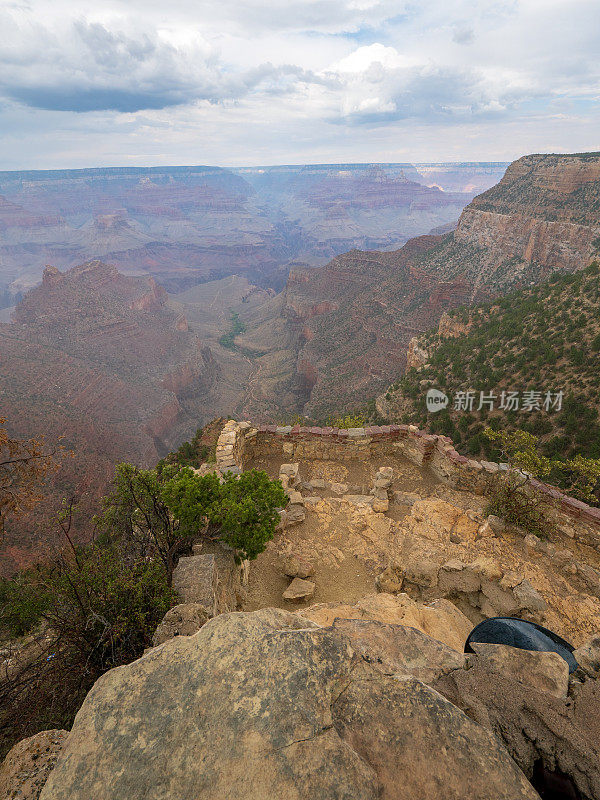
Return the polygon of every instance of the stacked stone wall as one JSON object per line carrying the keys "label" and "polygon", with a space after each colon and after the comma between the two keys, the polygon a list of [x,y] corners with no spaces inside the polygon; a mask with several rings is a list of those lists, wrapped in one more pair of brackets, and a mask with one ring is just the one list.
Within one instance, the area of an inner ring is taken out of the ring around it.
{"label": "stacked stone wall", "polygon": [[[217,466],[221,472],[231,471],[238,473],[250,467],[253,459],[274,456],[290,461],[315,460],[320,459],[340,461],[351,460],[376,460],[389,455],[404,456],[414,464],[427,467],[442,481],[458,489],[484,495],[492,488],[500,473],[509,469],[507,464],[470,459],[458,453],[449,437],[426,433],[411,425],[393,425],[346,429],[327,427],[314,427],[265,425],[254,428],[250,423],[230,420],[224,427],[217,444]],[[558,489],[533,479],[530,485],[551,505],[560,512],[600,528],[600,510],[565,494]],[[592,545],[597,546],[598,537],[594,535]]]}

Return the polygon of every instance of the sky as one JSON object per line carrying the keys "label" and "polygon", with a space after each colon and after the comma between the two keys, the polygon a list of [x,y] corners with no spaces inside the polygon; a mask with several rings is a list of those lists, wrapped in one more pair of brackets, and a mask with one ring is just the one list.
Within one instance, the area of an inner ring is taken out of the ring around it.
{"label": "sky", "polygon": [[600,150],[600,0],[295,0],[0,0],[0,169],[26,169],[205,164],[225,166],[349,162],[509,161],[526,153]]}

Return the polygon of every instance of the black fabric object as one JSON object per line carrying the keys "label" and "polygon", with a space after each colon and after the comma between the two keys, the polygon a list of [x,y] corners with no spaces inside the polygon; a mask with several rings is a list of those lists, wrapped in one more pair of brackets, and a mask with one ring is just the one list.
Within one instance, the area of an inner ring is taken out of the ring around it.
{"label": "black fabric object", "polygon": [[568,664],[570,674],[578,668],[578,664],[573,654],[573,646],[553,632],[535,623],[512,617],[494,617],[485,620],[477,625],[470,633],[465,643],[464,652],[469,653],[474,652],[471,643],[486,643],[506,645],[521,649],[533,651],[554,652],[558,653]]}

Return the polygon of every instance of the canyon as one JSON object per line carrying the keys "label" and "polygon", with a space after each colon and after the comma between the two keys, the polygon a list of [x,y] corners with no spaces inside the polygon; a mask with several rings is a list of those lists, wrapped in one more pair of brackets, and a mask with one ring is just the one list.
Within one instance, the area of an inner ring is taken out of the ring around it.
{"label": "canyon", "polygon": [[62,469],[46,488],[44,503],[27,519],[8,526],[2,553],[2,569],[9,570],[28,561],[49,544],[49,519],[64,499],[74,498],[83,508],[93,507],[111,479],[116,461],[125,460],[150,465],[191,434],[206,416],[204,403],[218,379],[219,367],[211,351],[191,329],[180,311],[171,307],[166,291],[150,277],[123,276],[112,266],[91,261],[63,273],[56,268],[46,267],[42,283],[28,293],[16,309],[12,324],[0,324],[0,416],[7,419],[10,432],[19,438],[45,433],[50,447],[59,441],[75,455],[64,460]]}
{"label": "canyon", "polygon": [[[40,533],[60,497],[83,496],[91,506],[105,490],[117,460],[152,464],[214,417],[233,415],[259,422],[287,423],[299,416],[319,421],[354,410],[382,393],[404,373],[411,339],[436,325],[446,312],[543,280],[552,270],[573,271],[586,266],[600,248],[600,155],[566,156],[527,156],[511,165],[499,184],[476,197],[462,212],[456,230],[416,236],[394,249],[368,250],[352,249],[317,267],[325,250],[374,239],[381,248],[406,234],[392,228],[388,212],[433,224],[434,199],[450,220],[468,192],[487,185],[497,171],[497,165],[429,165],[355,165],[261,168],[232,171],[207,168],[0,174],[3,278],[10,277],[6,255],[24,265],[13,288],[37,281],[39,258],[54,252],[46,240],[63,235],[58,265],[46,268],[42,283],[29,290],[0,324],[2,371],[0,414],[8,419],[11,432],[24,437],[43,430],[53,442],[59,435],[77,457],[65,466],[49,490],[50,505],[9,536],[4,548],[4,570],[27,563],[43,538]],[[268,219],[275,212],[304,262],[298,263],[282,250],[257,264],[268,249],[254,222]],[[91,247],[89,238],[67,247],[67,228],[78,222],[80,231],[100,231],[93,246],[110,254],[110,267],[103,260],[63,266]],[[202,219],[216,261],[198,260],[196,236]],[[234,241],[223,226],[227,221],[257,257],[230,258]],[[385,220],[386,237],[367,237],[368,219]],[[342,212],[358,222],[351,232],[339,222]],[[282,209],[296,203],[298,216],[293,225]],[[337,241],[316,230],[327,219]],[[445,180],[452,193],[429,187]],[[429,210],[421,218],[414,209],[425,202]],[[156,243],[157,230],[174,241]],[[249,207],[261,212],[250,224]]]}
{"label": "canyon", "polygon": [[[244,315],[247,331],[239,341],[258,350],[258,341],[268,345],[260,360],[265,394],[251,407],[259,419],[273,403],[272,381],[281,397],[281,386],[287,386],[288,410],[321,420],[334,409],[340,412],[350,411],[385,389],[404,372],[411,338],[437,324],[444,313],[457,307],[482,302],[510,291],[538,284],[555,271],[572,272],[585,268],[600,252],[600,153],[565,155],[531,155],[514,162],[497,185],[476,197],[463,211],[455,231],[442,235],[417,237],[393,252],[350,251],[318,269],[293,268],[279,300],[271,303],[270,314]],[[268,330],[278,327],[286,333],[270,344]],[[291,368],[286,377],[282,373],[282,360]]]}
{"label": "canyon", "polygon": [[291,263],[325,264],[329,259],[352,248],[397,248],[411,237],[439,226],[452,226],[472,196],[494,184],[503,174],[506,164],[460,165],[358,164],[268,167],[234,170],[208,166],[0,172],[0,305],[11,306],[40,279],[45,264],[50,263],[63,270],[97,257],[130,274],[150,274],[170,291],[179,292],[200,282],[240,273],[261,286],[282,289]]}

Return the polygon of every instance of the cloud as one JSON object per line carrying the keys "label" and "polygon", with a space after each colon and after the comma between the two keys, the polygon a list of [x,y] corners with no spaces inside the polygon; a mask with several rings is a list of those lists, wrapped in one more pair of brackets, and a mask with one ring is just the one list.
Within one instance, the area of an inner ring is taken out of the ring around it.
{"label": "cloud", "polygon": [[[63,161],[85,152],[85,141],[90,141],[89,160],[104,159],[110,163],[144,156],[167,163],[194,160],[181,155],[201,145],[199,160],[206,162],[208,152],[219,162],[254,161],[282,157],[297,163],[335,152],[335,141],[347,161],[353,150],[372,161],[385,152],[386,158],[427,141],[455,141],[454,129],[467,157],[471,140],[488,133],[490,154],[505,158],[508,135],[517,153],[525,147],[518,130],[539,131],[535,150],[556,149],[561,135],[568,150],[594,129],[600,95],[600,6],[596,0],[438,0],[421,3],[408,0],[210,0],[94,0],[14,0],[0,10],[0,124],[5,164],[53,152]],[[64,138],[71,136],[80,144],[70,148]]]}
{"label": "cloud", "polygon": [[452,37],[453,42],[460,44],[469,44],[474,41],[474,32],[472,28],[468,27],[461,27],[454,30]]}
{"label": "cloud", "polygon": [[217,48],[198,36],[177,47],[157,31],[131,33],[96,22],[75,20],[64,31],[54,31],[34,24],[25,32],[23,49],[0,46],[0,88],[7,97],[33,107],[46,110],[84,112],[103,110],[128,113],[144,110],[159,109],[204,100],[215,103],[239,100],[259,87],[266,94],[283,94],[298,84],[309,83],[331,85],[336,80],[292,64],[275,65],[266,62],[247,69],[232,69],[221,61]]}
{"label": "cloud", "polygon": [[[512,83],[505,74],[502,82],[496,74],[450,65],[437,65],[430,60],[421,63],[415,58],[401,54],[393,48],[376,43],[357,49],[332,67],[332,72],[343,85],[339,111],[342,118],[353,123],[375,123],[379,116],[382,123],[409,118],[430,121],[455,118],[463,120],[503,112],[517,99],[516,87],[518,82],[513,75]],[[531,88],[524,82],[521,86],[524,94]]]}

